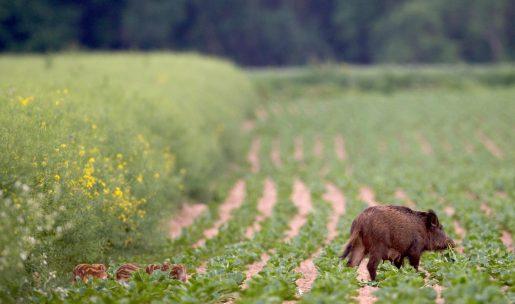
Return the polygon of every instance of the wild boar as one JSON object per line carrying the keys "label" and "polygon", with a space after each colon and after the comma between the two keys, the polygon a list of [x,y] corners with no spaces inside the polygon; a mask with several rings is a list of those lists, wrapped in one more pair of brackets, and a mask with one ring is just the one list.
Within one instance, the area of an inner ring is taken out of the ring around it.
{"label": "wild boar", "polygon": [[163,271],[164,272],[168,271],[170,268],[170,264],[167,262],[162,263],[164,264],[151,264],[146,267],[145,270],[149,275],[153,273],[154,271],[159,270]]}
{"label": "wild boar", "polygon": [[171,278],[185,282],[188,280],[188,277],[186,269],[184,265],[180,264],[174,264],[176,265],[172,265],[170,275]]}
{"label": "wild boar", "polygon": [[77,278],[80,278],[83,282],[87,282],[90,277],[98,278],[101,279],[105,279],[107,278],[106,267],[104,264],[79,264],[74,268],[73,273],[73,282],[76,282]]}
{"label": "wild boar", "polygon": [[137,271],[141,269],[138,265],[130,263],[128,263],[120,266],[115,273],[116,280],[119,281],[126,281],[130,279],[132,275],[132,273]]}
{"label": "wild boar", "polygon": [[456,245],[445,233],[434,211],[429,209],[427,212],[415,211],[404,206],[374,206],[366,209],[351,223],[350,238],[340,259],[348,258],[347,266],[351,267],[358,266],[364,257],[368,254],[369,258],[367,266],[371,279],[375,281],[377,268],[381,261],[386,260],[391,261],[398,269],[403,265],[403,261],[407,257],[410,264],[418,271],[420,257],[424,251],[432,251],[443,250]]}

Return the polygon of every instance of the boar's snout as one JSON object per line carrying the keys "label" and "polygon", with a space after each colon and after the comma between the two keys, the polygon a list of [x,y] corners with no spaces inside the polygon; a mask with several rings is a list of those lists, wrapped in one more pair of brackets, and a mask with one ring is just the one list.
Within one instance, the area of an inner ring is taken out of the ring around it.
{"label": "boar's snout", "polygon": [[435,229],[431,234],[432,234],[432,236],[430,240],[429,249],[432,250],[444,250],[450,248],[448,247],[454,248],[455,246],[455,242],[449,237],[448,237],[442,229]]}

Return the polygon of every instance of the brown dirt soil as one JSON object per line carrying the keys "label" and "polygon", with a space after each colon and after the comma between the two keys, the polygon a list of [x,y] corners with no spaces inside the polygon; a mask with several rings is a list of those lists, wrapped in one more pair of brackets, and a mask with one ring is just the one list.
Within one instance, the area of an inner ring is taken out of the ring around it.
{"label": "brown dirt soil", "polygon": [[255,121],[253,120],[247,119],[249,120],[245,120],[242,125],[242,130],[246,133],[248,133],[252,131],[255,127]]}
{"label": "brown dirt soil", "polygon": [[504,230],[502,231],[501,240],[503,244],[504,244],[508,251],[513,252],[514,252],[513,244],[513,240],[511,235],[509,231]]}
{"label": "brown dirt soil", "polygon": [[181,234],[183,229],[193,224],[197,218],[199,218],[201,214],[207,210],[206,205],[202,204],[190,204],[184,203],[179,212],[170,220],[169,225],[169,236],[172,238],[178,238]]}
{"label": "brown dirt soil", "polygon": [[508,196],[506,192],[502,191],[496,191],[495,194],[497,197],[504,198],[508,198]]}
{"label": "brown dirt soil", "polygon": [[319,248],[311,257],[301,262],[299,266],[294,270],[297,272],[302,274],[301,278],[297,279],[296,283],[300,296],[304,293],[309,292],[318,274],[318,271],[313,261],[314,258],[319,254],[321,250]]}
{"label": "brown dirt soil", "polygon": [[454,208],[450,206],[446,206],[445,208],[444,206],[444,212],[445,212],[447,216],[451,217],[455,214],[455,210]]}
{"label": "brown dirt soil", "polygon": [[460,221],[454,220],[453,225],[454,225],[454,229],[457,235],[462,239],[465,237],[466,233],[465,229],[463,228],[459,222]]}
{"label": "brown dirt soil", "polygon": [[435,291],[437,295],[436,296],[435,303],[438,304],[444,304],[445,302],[444,298],[442,297],[442,293],[444,289],[444,287],[438,284],[436,284],[432,286]]}
{"label": "brown dirt soil", "polygon": [[330,216],[327,226],[328,233],[326,238],[325,243],[328,244],[338,235],[337,227],[339,219],[345,212],[346,205],[346,201],[344,196],[342,192],[335,185],[331,183],[325,183],[326,191],[323,196],[323,199],[331,203],[333,211]]}
{"label": "brown dirt soil", "polygon": [[481,202],[480,208],[485,214],[486,216],[490,217],[492,214],[492,210],[484,201],[482,204]]}
{"label": "brown dirt soil", "polygon": [[243,289],[249,288],[248,287],[248,281],[262,270],[270,258],[268,254],[266,252],[261,254],[261,256],[260,260],[253,263],[248,266],[246,274],[246,279],[243,285]]}
{"label": "brown dirt soil", "polygon": [[478,131],[477,132],[477,136],[479,140],[483,145],[491,154],[497,158],[501,159],[504,157],[504,153],[501,149],[501,148],[496,145],[489,137],[480,130]]}
{"label": "brown dirt soil", "polygon": [[433,149],[431,145],[425,136],[420,133],[417,133],[416,136],[417,140],[419,143],[421,150],[424,153],[422,154],[428,155],[428,156],[433,154]]}
{"label": "brown dirt soil", "polygon": [[261,142],[259,138],[254,138],[251,145],[247,158],[247,159],[251,166],[251,173],[255,173],[259,172],[260,168],[259,152],[260,148]]}
{"label": "brown dirt soil", "polygon": [[364,186],[360,188],[359,199],[364,202],[369,206],[375,206],[379,204],[375,201],[375,196],[374,192],[371,188],[367,186]]}
{"label": "brown dirt soil", "polygon": [[[338,234],[337,227],[338,221],[341,215],[345,214],[345,198],[339,189],[333,183],[326,183],[326,191],[323,196],[323,199],[331,203],[333,211],[330,216],[327,226],[328,233],[324,244],[329,244]],[[320,248],[307,259],[301,262],[295,271],[301,273],[302,277],[297,280],[296,284],[300,294],[308,292],[311,288],[318,274],[317,269],[313,261],[321,252],[321,248]]]}
{"label": "brown dirt soil", "polygon": [[[374,303],[378,299],[372,294],[379,288],[366,285],[358,289],[358,295],[355,299],[361,304],[369,304]],[[358,268],[358,272],[357,279],[362,282],[370,281],[370,277],[366,266],[368,262],[368,258],[363,259]]]}
{"label": "brown dirt soil", "polygon": [[303,141],[302,137],[296,137],[294,140],[294,159],[297,161],[302,161],[303,159]]}
{"label": "brown dirt soil", "polygon": [[315,140],[315,143],[313,149],[313,153],[315,157],[315,158],[319,159],[322,158],[324,148],[323,143],[319,136],[317,136]]}
{"label": "brown dirt soil", "polygon": [[207,261],[203,261],[196,269],[197,274],[205,274],[207,271]]}
{"label": "brown dirt soil", "polygon": [[334,140],[334,142],[335,152],[338,159],[342,161],[346,160],[347,156],[347,153],[345,147],[345,143],[344,139],[342,135],[337,135]]}
{"label": "brown dirt soil", "polygon": [[247,228],[246,235],[247,238],[252,238],[256,232],[260,231],[261,227],[261,222],[270,217],[272,214],[273,209],[277,200],[277,192],[275,183],[270,179],[272,178],[267,178],[264,183],[262,196],[258,202],[257,208],[259,213],[256,217],[253,224]]}
{"label": "brown dirt soil", "polygon": [[308,214],[311,212],[312,208],[311,195],[309,190],[305,184],[297,178],[294,182],[293,189],[291,197],[292,202],[297,208],[297,213],[294,217],[289,224],[290,229],[286,234],[285,241],[289,240],[298,235],[302,226],[306,223]]}
{"label": "brown dirt soil", "polygon": [[371,304],[377,301],[377,298],[372,293],[379,289],[376,287],[366,285],[366,286],[361,287],[358,291],[359,294],[356,298],[359,304]]}
{"label": "brown dirt soil", "polygon": [[425,276],[424,280],[426,285],[431,286],[436,293],[436,297],[435,302],[437,304],[442,304],[445,302],[443,298],[442,297],[442,292],[444,288],[444,287],[438,284],[430,284],[429,277],[430,279],[430,273],[426,270],[421,267],[419,268],[425,275]]}
{"label": "brown dirt soil", "polygon": [[395,198],[399,200],[403,201],[404,204],[413,209],[416,208],[416,204],[411,200],[404,190],[403,190],[399,188],[399,189],[396,190],[395,194]]}
{"label": "brown dirt soil", "polygon": [[278,168],[282,166],[282,163],[280,153],[280,142],[278,138],[273,141],[272,148],[270,153],[270,157],[274,166]]}
{"label": "brown dirt soil", "polygon": [[[501,232],[501,236],[500,238],[503,244],[504,244],[508,251],[513,252],[514,252],[512,236],[511,235],[508,231],[504,230]],[[491,217],[493,213],[493,211],[488,205],[486,202],[482,202],[480,206],[480,209],[484,212],[487,217]],[[505,193],[501,193],[500,196],[502,197],[507,194]]]}
{"label": "brown dirt soil", "polygon": [[217,235],[220,227],[221,227],[230,220],[232,216],[231,213],[242,205],[245,197],[245,182],[239,179],[230,191],[229,195],[219,208],[219,219],[215,222],[211,228],[205,230],[203,234],[205,238],[203,238],[196,242],[193,246],[194,248],[202,246],[205,244],[206,239],[210,239]]}
{"label": "brown dirt soil", "polygon": [[[454,220],[453,223],[454,230],[456,234],[457,234],[459,239],[455,241],[457,242],[456,248],[455,248],[457,252],[462,253],[464,252],[464,248],[461,246],[461,242],[465,236],[466,235],[466,231],[465,230],[457,220]],[[455,214],[455,209],[451,206],[446,206],[445,208],[444,206],[444,211],[448,217],[453,217]]]}

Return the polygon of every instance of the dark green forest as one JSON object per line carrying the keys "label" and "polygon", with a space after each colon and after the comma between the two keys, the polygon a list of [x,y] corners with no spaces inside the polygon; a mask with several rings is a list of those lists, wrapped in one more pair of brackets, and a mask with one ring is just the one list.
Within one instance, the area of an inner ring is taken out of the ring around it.
{"label": "dark green forest", "polygon": [[57,0],[0,0],[0,52],[49,52],[67,50],[171,50],[195,51],[229,58],[243,65],[257,66],[270,65],[291,65],[332,61],[359,63],[413,63],[488,62],[511,61],[515,58],[515,0],[208,0],[89,0],[79,1]]}

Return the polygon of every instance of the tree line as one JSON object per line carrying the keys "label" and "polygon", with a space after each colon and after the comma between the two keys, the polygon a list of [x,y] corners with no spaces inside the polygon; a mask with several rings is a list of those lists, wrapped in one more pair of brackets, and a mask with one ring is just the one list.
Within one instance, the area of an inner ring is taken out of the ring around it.
{"label": "tree line", "polygon": [[0,4],[0,51],[15,52],[48,52],[74,49],[131,50],[193,50],[230,58],[243,65],[289,65],[328,61],[341,61],[357,63],[376,63],[493,62],[514,60],[515,56],[515,0],[245,0],[85,0],[81,1],[59,0],[2,0]]}

